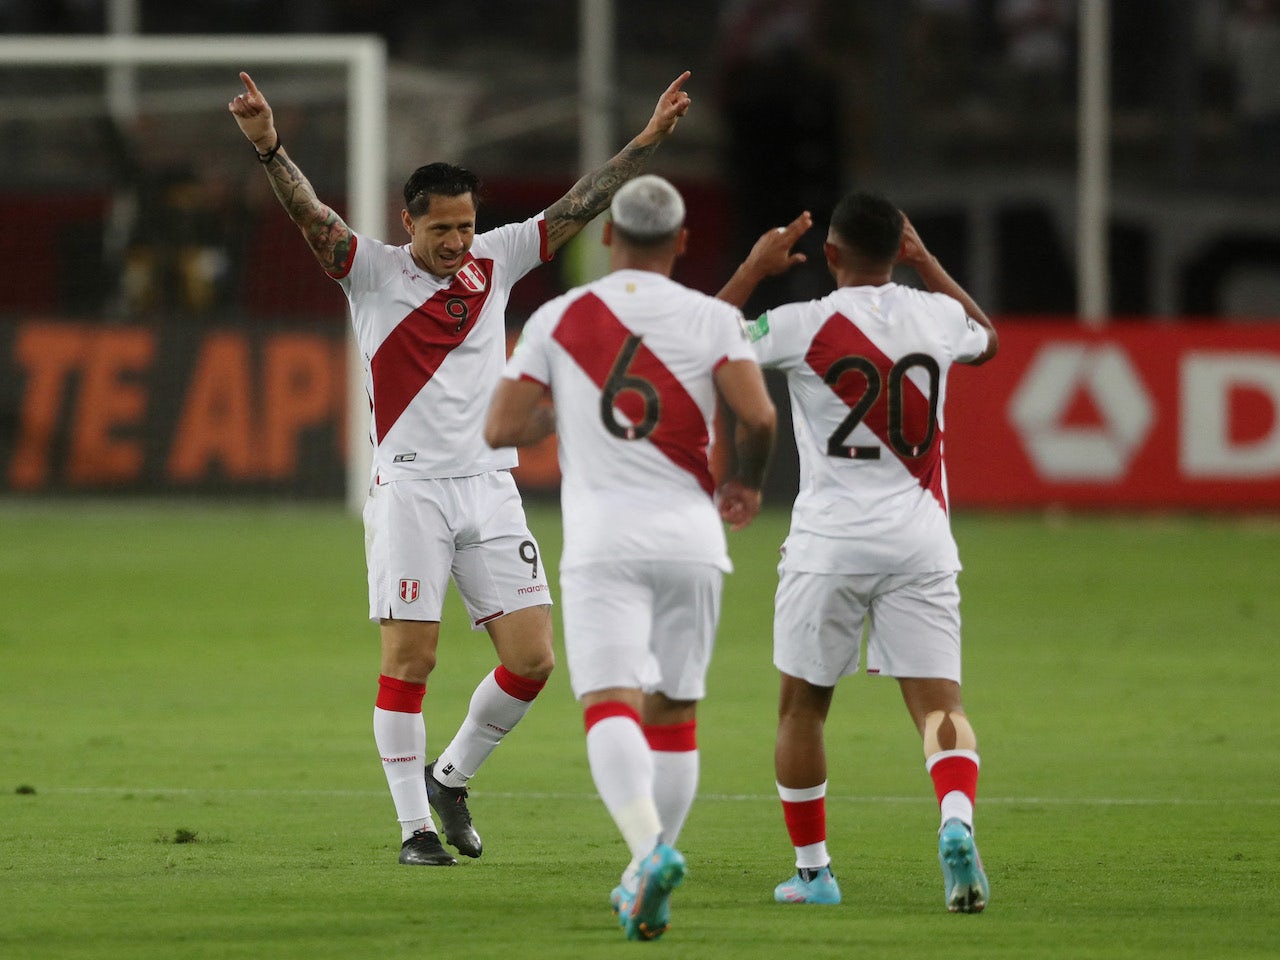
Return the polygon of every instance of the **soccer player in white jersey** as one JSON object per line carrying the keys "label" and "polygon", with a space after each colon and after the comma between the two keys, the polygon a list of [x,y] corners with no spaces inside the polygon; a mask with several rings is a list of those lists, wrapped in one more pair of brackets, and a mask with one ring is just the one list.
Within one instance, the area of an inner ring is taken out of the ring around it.
{"label": "soccer player in white jersey", "polygon": [[[722,520],[739,530],[755,517],[777,417],[743,330],[740,311],[669,279],[676,259],[685,249],[684,202],[674,187],[658,176],[641,176],[617,191],[603,237],[610,248],[612,273],[547,303],[531,317],[496,391],[484,435],[494,447],[535,442],[555,429],[559,434],[564,542],[560,571],[566,654],[573,693],[583,703],[588,761],[597,788],[632,855],[610,900],[629,939],[655,939],[668,928],[670,891],[684,878],[684,859],[674,847],[695,796],[699,767],[695,724],[718,621],[723,573],[730,569]],[[737,418],[735,475],[716,490],[707,458],[718,392]],[[553,406],[539,405],[548,393]]]}
{"label": "soccer player in white jersey", "polygon": [[[800,462],[800,484],[779,569],[774,628],[774,658],[781,684],[774,768],[786,825],[796,854],[797,873],[774,890],[777,901],[838,904],[841,895],[827,856],[825,802],[827,779],[823,731],[837,680],[859,669],[863,625],[868,625],[866,671],[897,678],[908,711],[922,736],[926,763],[940,806],[939,853],[949,911],[981,912],[990,894],[972,835],[979,762],[975,734],[962,706],[957,548],[950,529],[943,454],[946,378],[951,363],[982,364],[997,352],[997,333],[987,316],[926,249],[912,226],[892,203],[877,194],[855,193],[843,198],[833,212],[823,253],[838,289],[822,299],[772,308],[748,327],[761,366],[786,371]],[[809,225],[808,214],[763,236],[719,296],[740,306],[761,278],[784,270],[796,257],[787,251]],[[892,282],[896,262],[913,267],[928,291]]]}
{"label": "soccer player in white jersey", "polygon": [[[635,175],[688,109],[687,71],[665,90],[644,130],[604,166],[580,179],[565,196],[531,219],[476,235],[477,179],[465,169],[437,162],[417,169],[405,184],[402,222],[409,241],[397,247],[354,232],[317,195],[280,144],[268,102],[246,72],[239,75],[246,89],[227,106],[255,150],[275,193],[328,275],[340,283],[348,297],[371,407],[372,479],[364,515],[371,618],[380,624],[381,672],[374,714],[375,737],[401,828],[400,864],[453,866],[457,861],[441,844],[430,810],[440,816],[446,840],[465,856],[480,857],[482,846],[466,803],[468,780],[528,709],[553,668],[550,593],[510,470],[518,462],[514,449],[491,449],[480,436],[488,400],[505,362],[505,310],[512,284],[553,254],[607,206],[620,185]],[[422,705],[427,681],[436,661],[442,601],[452,575],[475,628],[488,630],[500,662],[478,685],[458,733],[433,762],[428,763]]]}

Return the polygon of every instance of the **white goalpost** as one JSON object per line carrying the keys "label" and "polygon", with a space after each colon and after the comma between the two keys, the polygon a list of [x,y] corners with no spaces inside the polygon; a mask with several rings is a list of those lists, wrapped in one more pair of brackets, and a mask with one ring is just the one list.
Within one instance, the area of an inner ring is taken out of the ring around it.
{"label": "white goalpost", "polygon": [[[0,38],[0,68],[46,69],[96,67],[107,71],[103,97],[98,97],[97,110],[124,120],[135,110],[139,91],[133,79],[138,68],[185,68],[219,66],[254,71],[255,67],[310,66],[337,67],[344,71],[347,114],[345,137],[347,150],[346,181],[348,207],[343,216],[355,230],[377,236],[383,234],[386,218],[388,73],[385,43],[380,37],[362,35],[216,36],[157,36],[118,35],[103,37],[12,36]],[[349,508],[358,511],[367,492],[370,456],[364,428],[368,415],[361,363],[348,330],[348,375],[346,413],[346,498]],[[48,100],[0,96],[0,115],[39,123],[44,111],[59,109]],[[209,112],[221,110],[239,86],[233,75],[222,103],[210,101]]]}

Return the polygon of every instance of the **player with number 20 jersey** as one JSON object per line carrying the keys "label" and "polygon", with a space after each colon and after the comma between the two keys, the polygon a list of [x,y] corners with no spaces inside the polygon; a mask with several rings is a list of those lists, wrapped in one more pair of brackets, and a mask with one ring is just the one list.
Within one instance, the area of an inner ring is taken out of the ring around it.
{"label": "player with number 20 jersey", "polygon": [[[961,699],[960,562],[949,524],[944,456],[946,383],[952,363],[981,364],[996,354],[999,338],[988,316],[928,251],[901,211],[879,193],[850,193],[833,209],[823,253],[837,289],[826,298],[771,309],[748,327],[761,365],[786,371],[802,472],[775,598],[773,661],[781,676],[774,776],[796,857],[796,875],[774,887],[776,901],[832,905],[842,901],[826,844],[824,727],[838,679],[859,669],[865,627],[866,671],[896,678],[909,713],[917,726],[940,809],[939,851],[947,910],[968,913],[984,910],[991,891],[972,835],[978,770],[977,739]],[[763,236],[719,296],[740,305],[761,276],[779,272],[796,260],[788,249],[811,223],[808,214]],[[898,264],[914,268],[926,291],[896,284],[892,273]]]}
{"label": "player with number 20 jersey", "polygon": [[987,349],[987,330],[966,317],[963,307],[952,297],[891,283],[880,286],[843,287],[821,299],[775,307],[747,327],[761,366],[786,371],[800,465],[800,482],[781,568],[822,573],[897,573],[957,570],[961,567],[948,519],[943,416],[948,369],[953,361],[970,361]]}

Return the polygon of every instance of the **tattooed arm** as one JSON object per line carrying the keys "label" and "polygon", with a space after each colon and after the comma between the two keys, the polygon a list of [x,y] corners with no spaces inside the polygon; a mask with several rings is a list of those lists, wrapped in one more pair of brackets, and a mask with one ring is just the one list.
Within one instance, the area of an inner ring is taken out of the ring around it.
{"label": "tattooed arm", "polygon": [[641,171],[659,145],[674,129],[679,119],[684,116],[690,105],[690,97],[680,88],[691,74],[686,70],[664,91],[646,128],[604,165],[580,179],[563,197],[548,208],[545,215],[548,247],[553,253],[575,236],[593,219],[607,208],[618,189]]}
{"label": "tattooed arm", "polygon": [[271,159],[264,164],[272,189],[286,211],[301,231],[313,253],[326,272],[336,275],[345,271],[354,239],[353,233],[337,213],[318,199],[311,184],[279,145],[278,134],[275,130],[271,108],[250,76],[242,71],[239,76],[247,89],[227,104],[241,130],[261,157],[271,154]]}

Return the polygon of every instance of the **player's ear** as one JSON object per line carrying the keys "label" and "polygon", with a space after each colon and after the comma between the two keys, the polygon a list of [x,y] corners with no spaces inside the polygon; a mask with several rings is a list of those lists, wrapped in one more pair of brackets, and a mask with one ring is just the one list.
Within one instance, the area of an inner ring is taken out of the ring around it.
{"label": "player's ear", "polygon": [[603,245],[607,247],[612,246],[613,236],[611,220],[605,220],[602,226],[601,241]]}
{"label": "player's ear", "polygon": [[677,257],[682,255],[687,251],[688,235],[688,228],[681,228],[675,239],[674,252]]}
{"label": "player's ear", "polygon": [[402,209],[401,215],[402,223],[407,233],[412,237],[414,232],[413,227],[413,219],[410,215],[407,209]]}
{"label": "player's ear", "polygon": [[829,269],[835,271],[839,265],[840,250],[838,246],[826,240],[823,245],[824,255]]}

